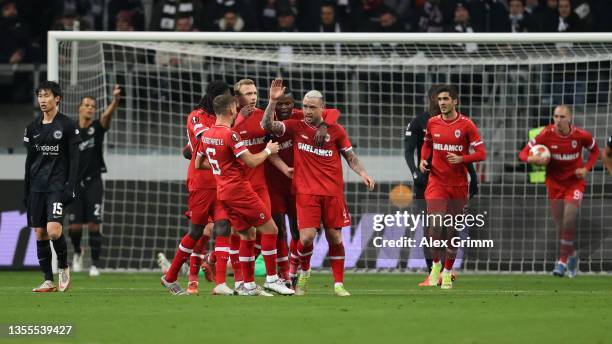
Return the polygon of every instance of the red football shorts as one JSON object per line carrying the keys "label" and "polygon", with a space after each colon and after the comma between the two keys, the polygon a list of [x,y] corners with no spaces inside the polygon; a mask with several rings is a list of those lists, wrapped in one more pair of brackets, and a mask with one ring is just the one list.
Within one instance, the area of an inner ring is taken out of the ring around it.
{"label": "red football shorts", "polygon": [[548,194],[548,200],[562,200],[565,202],[574,202],[580,204],[583,197],[586,185],[586,183],[583,179],[582,181],[576,183],[564,185],[551,181],[547,181],[546,183]]}
{"label": "red football shorts", "polygon": [[311,228],[319,228],[322,222],[324,227],[329,229],[334,228],[340,228],[351,225],[350,215],[348,211],[344,197],[325,196],[302,194],[298,194],[296,197],[298,229]]}
{"label": "red football shorts", "polygon": [[433,182],[430,180],[427,186],[424,194],[427,205],[427,212],[430,214],[458,214],[462,213],[464,208],[467,203],[468,195],[468,186],[447,186]]}
{"label": "red football shorts", "polygon": [[225,219],[228,219],[228,215],[223,207],[217,199],[216,193],[216,189],[196,189],[189,192],[188,199],[188,209],[185,214],[193,224],[200,225],[205,225],[208,223]]}
{"label": "red football shorts", "polygon": [[271,202],[267,184],[263,183],[265,184],[253,185],[252,184],[252,188],[255,193],[263,203],[266,208],[270,213],[271,206]]}
{"label": "red football shorts", "polygon": [[230,199],[223,200],[220,202],[228,215],[232,227],[239,232],[253,227],[257,227],[263,225],[271,219],[270,210],[259,197],[248,183],[245,183],[246,187],[239,192],[238,192]]}
{"label": "red football shorts", "polygon": [[285,214],[292,218],[296,218],[297,213],[296,206],[296,197],[292,194],[290,189],[286,190],[278,190],[270,189],[269,193],[271,205],[271,214]]}

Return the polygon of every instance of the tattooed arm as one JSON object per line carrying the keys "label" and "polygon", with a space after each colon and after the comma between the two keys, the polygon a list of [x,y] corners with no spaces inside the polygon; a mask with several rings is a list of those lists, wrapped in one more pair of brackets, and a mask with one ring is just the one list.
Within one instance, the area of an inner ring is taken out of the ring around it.
{"label": "tattooed arm", "polygon": [[373,191],[375,186],[375,182],[371,176],[369,176],[359,159],[352,149],[342,151],[342,154],[351,169],[357,173],[362,179],[364,183],[367,187],[369,191]]}

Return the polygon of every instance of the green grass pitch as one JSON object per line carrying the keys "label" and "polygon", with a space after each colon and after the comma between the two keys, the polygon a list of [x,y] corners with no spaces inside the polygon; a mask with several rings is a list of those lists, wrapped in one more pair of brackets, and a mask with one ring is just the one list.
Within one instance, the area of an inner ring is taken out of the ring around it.
{"label": "green grass pitch", "polygon": [[609,327],[612,322],[612,278],[604,276],[580,276],[573,280],[540,275],[459,275],[453,290],[434,288],[420,289],[416,286],[423,276],[394,274],[347,274],[345,284],[353,296],[341,299],[333,295],[331,274],[318,274],[313,276],[309,295],[305,297],[214,297],[209,294],[212,284],[201,281],[200,288],[201,295],[196,297],[172,297],[159,284],[160,274],[143,273],[137,274],[106,273],[93,280],[84,274],[73,274],[73,288],[67,293],[34,294],[30,290],[40,282],[41,276],[39,272],[0,272],[0,324],[74,324],[74,335],[69,337],[0,337],[2,343],[223,343],[346,343],[478,343],[611,343]]}

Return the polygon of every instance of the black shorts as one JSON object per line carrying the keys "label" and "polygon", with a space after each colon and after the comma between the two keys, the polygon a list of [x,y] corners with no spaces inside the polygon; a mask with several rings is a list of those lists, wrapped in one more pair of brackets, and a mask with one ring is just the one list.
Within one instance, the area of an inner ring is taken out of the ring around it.
{"label": "black shorts", "polygon": [[69,214],[69,224],[78,224],[93,223],[100,224],[102,220],[103,183],[101,177],[96,177],[89,180],[84,180],[82,184],[77,187],[77,197],[72,204],[70,204],[68,212]]}
{"label": "black shorts", "polygon": [[56,222],[63,223],[64,213],[64,207],[61,201],[63,193],[62,191],[57,191],[53,192],[31,192],[29,196],[27,209],[28,221],[28,226],[36,228],[46,228],[47,222]]}

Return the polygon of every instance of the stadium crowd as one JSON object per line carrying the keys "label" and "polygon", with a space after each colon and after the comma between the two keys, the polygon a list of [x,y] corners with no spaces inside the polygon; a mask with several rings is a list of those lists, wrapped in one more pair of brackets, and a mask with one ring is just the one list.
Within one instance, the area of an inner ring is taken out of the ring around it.
{"label": "stadium crowd", "polygon": [[612,31],[612,22],[605,17],[612,12],[612,2],[605,0],[334,0],[98,0],[1,0],[0,34],[4,37],[0,55],[0,63],[37,63],[44,62],[46,34],[48,30],[73,30],[76,21],[80,30],[139,31],[234,31],[299,32],[567,32]]}

